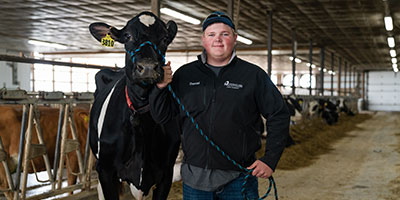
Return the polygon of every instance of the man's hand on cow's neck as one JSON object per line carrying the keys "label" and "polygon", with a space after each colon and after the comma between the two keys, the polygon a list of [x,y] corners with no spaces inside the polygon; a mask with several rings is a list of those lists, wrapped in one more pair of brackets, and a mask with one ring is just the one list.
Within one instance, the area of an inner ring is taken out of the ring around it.
{"label": "man's hand on cow's neck", "polygon": [[168,85],[172,80],[172,72],[170,64],[170,62],[169,60],[165,66],[163,66],[164,73],[164,77],[162,81],[156,84],[159,89],[162,89],[168,86]]}

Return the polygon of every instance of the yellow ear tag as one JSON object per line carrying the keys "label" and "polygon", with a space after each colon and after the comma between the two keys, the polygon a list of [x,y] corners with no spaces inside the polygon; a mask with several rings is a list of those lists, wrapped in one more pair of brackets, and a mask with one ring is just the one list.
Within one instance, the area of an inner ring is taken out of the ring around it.
{"label": "yellow ear tag", "polygon": [[101,42],[102,46],[110,47],[114,47],[115,40],[112,38],[111,37],[108,33],[104,38],[101,39]]}
{"label": "yellow ear tag", "polygon": [[86,124],[89,120],[89,117],[87,116],[88,115],[84,116],[84,121]]}

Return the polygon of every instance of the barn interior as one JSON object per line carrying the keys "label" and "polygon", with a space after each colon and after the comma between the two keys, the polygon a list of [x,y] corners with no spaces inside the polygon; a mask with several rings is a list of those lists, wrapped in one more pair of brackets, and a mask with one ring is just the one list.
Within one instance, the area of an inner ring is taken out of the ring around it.
{"label": "barn interior", "polygon": [[[178,33],[168,48],[165,58],[170,61],[174,71],[184,64],[196,59],[203,49],[200,38],[202,31],[202,21],[213,11],[223,11],[233,19],[237,30],[238,38],[236,49],[238,57],[255,64],[264,69],[284,96],[295,96],[307,101],[315,99],[347,99],[353,112],[370,111],[400,111],[399,69],[400,41],[400,0],[224,0],[204,1],[182,0],[97,0],[28,0],[22,1],[0,0],[0,89],[0,98],[8,91],[25,91],[27,95],[43,98],[43,93],[50,95],[50,99],[43,99],[42,104],[54,103],[53,95],[67,97],[83,95],[81,103],[86,103],[96,88],[94,76],[101,69],[117,69],[125,66],[125,46],[117,42],[113,48],[103,46],[91,35],[88,28],[91,23],[104,22],[119,29],[124,27],[127,21],[143,11],[152,11],[165,22],[172,20],[178,24]],[[0,104],[10,104],[10,100],[2,99]],[[84,166],[88,165],[86,156]],[[14,103],[18,100],[12,99]]]}
{"label": "barn interior", "polygon": [[[365,72],[376,71],[397,72],[399,31],[398,27],[400,3],[394,0],[362,1],[358,0],[328,1],[295,1],[291,0],[277,1],[258,1],[232,0],[211,2],[175,0],[145,1],[79,1],[24,1],[20,2],[6,1],[2,3],[0,34],[3,39],[1,53],[2,85],[8,88],[19,87],[27,90],[80,91],[93,91],[95,87],[92,80],[96,70],[87,72],[88,80],[79,82],[90,86],[72,88],[73,79],[83,79],[83,77],[67,80],[57,84],[62,76],[56,73],[54,80],[41,80],[40,73],[29,73],[34,70],[29,63],[19,70],[20,78],[15,75],[12,65],[22,65],[27,62],[40,64],[40,62],[26,60],[30,58],[118,67],[124,67],[124,54],[123,45],[117,44],[113,49],[102,46],[89,34],[88,25],[94,22],[103,22],[121,29],[134,15],[146,10],[158,13],[163,21],[174,20],[178,25],[178,34],[168,49],[167,58],[171,60],[173,68],[177,68],[184,63],[195,59],[202,49],[199,37],[201,33],[201,22],[212,10],[221,10],[229,14],[235,22],[240,39],[237,45],[238,54],[259,65],[269,73],[275,84],[284,86],[282,92],[286,94],[296,92],[292,87],[297,87],[297,94],[310,94],[299,87],[308,88],[310,84],[309,74],[311,69],[312,95],[324,95],[322,91],[337,96],[340,89],[343,93],[345,88],[355,92],[353,88],[365,79]],[[28,84],[18,80],[8,80],[14,72],[14,77],[23,80],[31,79]],[[194,24],[186,21],[179,14],[187,16],[194,20]],[[57,71],[71,71],[57,65]],[[330,76],[334,76],[333,81],[334,86],[330,87]],[[293,84],[293,74],[296,78]]]}

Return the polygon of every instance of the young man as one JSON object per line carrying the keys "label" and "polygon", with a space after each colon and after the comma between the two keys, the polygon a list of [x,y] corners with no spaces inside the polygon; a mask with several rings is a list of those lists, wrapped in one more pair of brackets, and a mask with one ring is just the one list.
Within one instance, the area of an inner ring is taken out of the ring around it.
{"label": "young man", "polygon": [[[271,176],[283,151],[288,134],[290,116],[281,95],[264,70],[237,57],[235,52],[236,38],[235,27],[230,18],[221,12],[214,12],[207,17],[203,23],[202,45],[204,50],[197,60],[187,64],[178,69],[172,78],[170,62],[164,68],[164,79],[152,92],[150,96],[151,113],[156,121],[163,123],[176,116],[180,118],[182,131],[182,144],[184,156],[181,172],[183,183],[183,199],[202,199],[206,200],[219,199],[225,199],[229,200],[242,199],[241,189],[245,173],[236,166],[213,147],[201,136],[192,121],[186,115],[187,110],[207,136],[234,160],[243,166],[253,170],[246,187],[247,197],[251,199],[258,198],[258,185],[256,177],[267,178]],[[267,139],[265,155],[257,160],[254,153],[261,147],[260,136],[264,130],[261,115],[267,119]],[[186,111],[182,111],[166,88],[170,83],[174,91],[179,98]]]}

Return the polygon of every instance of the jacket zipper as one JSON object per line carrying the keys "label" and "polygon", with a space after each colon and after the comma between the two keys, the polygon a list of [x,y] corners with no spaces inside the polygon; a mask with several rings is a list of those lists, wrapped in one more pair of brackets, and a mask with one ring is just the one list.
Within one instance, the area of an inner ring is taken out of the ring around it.
{"label": "jacket zipper", "polygon": [[[211,73],[215,76],[211,76],[213,77],[212,84],[212,88],[211,101],[209,109],[211,109],[210,119],[209,124],[209,131],[208,136],[211,141],[212,139],[212,134],[214,127],[213,123],[214,115],[215,112],[213,107],[214,107],[216,99],[216,81],[220,79],[222,72],[225,69],[223,68],[222,68],[219,73],[217,77],[214,72]],[[208,169],[209,166],[211,161],[210,153],[210,149],[214,147],[210,146],[212,145],[208,145],[207,152],[207,158],[206,167],[204,168]],[[204,99],[206,99],[205,97]]]}
{"label": "jacket zipper", "polygon": [[246,143],[247,145],[247,140],[246,136],[245,131],[241,131],[243,138],[243,142],[242,153],[242,157],[239,159],[241,159],[243,164],[245,163],[246,153],[247,153],[246,151],[247,147]]}
{"label": "jacket zipper", "polygon": [[[213,124],[214,114],[214,110],[213,108],[215,104],[216,92],[215,83],[215,79],[213,82],[213,87],[211,99],[211,103],[210,107],[211,111],[209,124],[209,131],[208,136],[210,140],[212,140]],[[206,168],[207,170],[210,163],[210,148],[212,148],[211,145],[208,145],[207,152],[207,159]]]}

